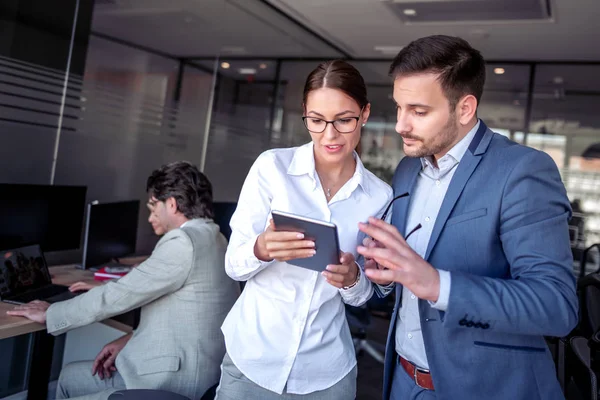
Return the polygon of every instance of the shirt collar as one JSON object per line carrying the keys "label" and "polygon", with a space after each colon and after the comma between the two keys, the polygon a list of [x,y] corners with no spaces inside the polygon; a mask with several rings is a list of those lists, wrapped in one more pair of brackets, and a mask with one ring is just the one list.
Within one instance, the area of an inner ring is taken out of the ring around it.
{"label": "shirt collar", "polygon": [[[459,163],[466,152],[470,144],[478,130],[482,121],[478,120],[475,126],[468,132],[466,136],[453,146],[440,160],[445,158],[449,156],[453,158],[457,164]],[[431,156],[421,157],[421,163],[423,168],[430,167],[432,166]],[[439,159],[438,164],[439,166]]]}
{"label": "shirt collar", "polygon": [[[317,180],[314,157],[314,144],[312,141],[296,149],[292,160],[287,170],[287,174],[295,176],[308,175],[313,181],[313,189],[317,187]],[[366,170],[360,158],[356,152],[354,152],[354,157],[356,161],[356,168],[351,180],[356,180],[358,184],[367,195],[371,196],[368,183],[365,178]]]}

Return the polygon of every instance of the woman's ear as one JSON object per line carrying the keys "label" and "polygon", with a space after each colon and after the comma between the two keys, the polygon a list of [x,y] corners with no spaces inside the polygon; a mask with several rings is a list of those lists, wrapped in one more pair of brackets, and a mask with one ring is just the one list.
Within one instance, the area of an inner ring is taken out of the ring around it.
{"label": "woman's ear", "polygon": [[370,115],[371,107],[370,103],[368,103],[364,108],[362,112],[362,121],[361,123],[363,127],[367,122],[368,119]]}

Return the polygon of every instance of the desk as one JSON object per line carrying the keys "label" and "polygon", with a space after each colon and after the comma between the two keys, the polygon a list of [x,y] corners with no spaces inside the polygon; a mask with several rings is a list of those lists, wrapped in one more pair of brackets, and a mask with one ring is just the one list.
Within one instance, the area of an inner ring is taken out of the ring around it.
{"label": "desk", "polygon": [[[12,310],[15,306],[11,304],[0,302],[0,339],[3,339],[39,331],[45,331],[46,327],[22,317],[14,317],[6,315],[6,311]],[[66,266],[51,267],[50,272],[54,283],[68,286],[69,285],[79,281],[88,282],[94,282],[93,273],[87,270],[82,270],[77,268],[73,265],[64,265]],[[132,327],[118,320],[112,319],[103,321],[103,323],[114,328],[122,331],[128,333],[132,331]]]}
{"label": "desk", "polygon": [[[7,316],[6,311],[13,309],[15,305],[0,302],[0,339],[3,339],[25,334],[34,333],[33,342],[33,347],[30,361],[31,365],[28,381],[28,400],[46,399],[53,353],[54,337],[46,333],[46,327],[22,317]],[[95,282],[91,271],[78,269],[73,265],[50,267],[53,283],[65,285],[69,285],[79,281],[88,282]],[[132,326],[125,323],[122,318],[115,317],[101,322],[123,332],[128,333],[132,331]],[[132,264],[143,260],[133,259],[129,260]]]}

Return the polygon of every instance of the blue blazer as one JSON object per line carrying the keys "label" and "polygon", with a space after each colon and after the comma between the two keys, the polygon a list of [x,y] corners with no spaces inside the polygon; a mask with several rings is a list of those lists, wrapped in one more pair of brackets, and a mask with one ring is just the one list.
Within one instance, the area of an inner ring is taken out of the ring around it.
{"label": "blue blazer", "polygon": [[[425,259],[435,267],[451,272],[451,289],[447,312],[432,309],[427,301],[419,300],[420,319],[427,357],[438,400],[479,399],[544,400],[563,399],[552,359],[543,336],[565,336],[576,326],[578,310],[568,230],[571,208],[556,165],[547,154],[515,143],[491,131],[481,122],[477,133],[457,168],[440,209],[426,253]],[[395,329],[402,287],[397,283],[395,306],[388,335],[385,365],[383,399],[389,400],[395,362]],[[397,168],[393,183],[395,195],[412,191],[421,167],[420,159],[404,157]],[[410,196],[395,201],[392,222],[401,232],[405,232]]]}

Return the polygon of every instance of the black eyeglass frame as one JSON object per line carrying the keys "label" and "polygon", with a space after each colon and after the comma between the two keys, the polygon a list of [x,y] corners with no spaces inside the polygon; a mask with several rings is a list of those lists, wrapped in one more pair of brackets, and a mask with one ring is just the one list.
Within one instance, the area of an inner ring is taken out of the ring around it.
{"label": "black eyeglass frame", "polygon": [[[345,117],[334,120],[325,120],[321,118],[310,116],[302,116],[301,118],[305,127],[309,132],[314,133],[322,133],[326,130],[328,125],[331,123],[335,130],[341,134],[348,134],[353,132],[357,129],[358,125],[363,113],[364,107],[359,111],[359,116],[353,116]],[[356,120],[356,124],[353,129],[347,132],[342,132],[336,127],[334,123],[345,119],[352,119]],[[309,119],[318,119],[326,123],[322,131],[314,131],[309,129],[306,120]]]}
{"label": "black eyeglass frame", "polygon": [[[393,198],[389,203],[384,212],[380,218],[381,220],[385,221],[386,218],[390,210],[392,205],[396,200],[409,196],[409,192],[406,192]],[[419,230],[422,226],[420,222],[419,224],[412,229],[404,238],[405,241],[414,233]]]}

